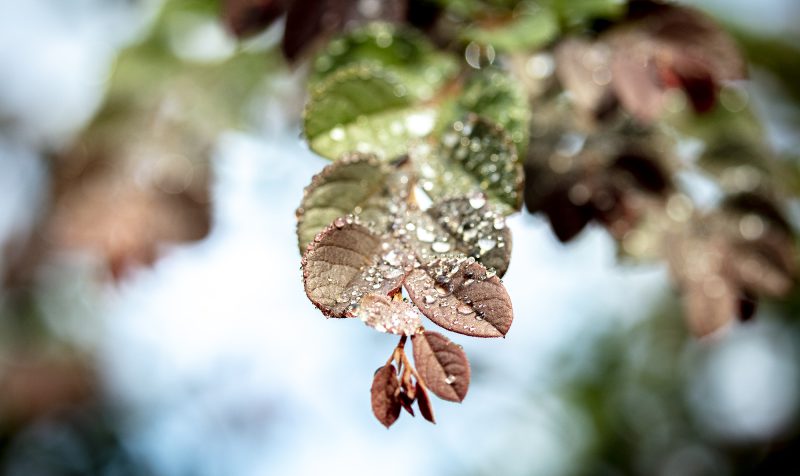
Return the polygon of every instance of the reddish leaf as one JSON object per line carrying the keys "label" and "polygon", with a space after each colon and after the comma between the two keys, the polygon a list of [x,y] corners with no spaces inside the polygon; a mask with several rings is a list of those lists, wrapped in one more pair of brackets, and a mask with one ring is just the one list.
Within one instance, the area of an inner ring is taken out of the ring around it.
{"label": "reddish leaf", "polygon": [[500,280],[472,258],[453,257],[437,259],[426,265],[412,271],[406,278],[404,285],[412,301],[419,307],[423,314],[439,326],[457,333],[479,337],[500,337],[505,335],[510,327],[513,319],[513,313],[510,299]]}
{"label": "reddish leaf", "polygon": [[243,37],[258,33],[268,27],[279,17],[285,12],[287,2],[291,0],[225,0],[222,6],[223,10],[222,14],[223,20],[228,29],[238,37]]}
{"label": "reddish leaf", "polygon": [[470,369],[468,361],[463,349],[439,333],[427,331],[412,336],[414,358],[416,369],[425,385],[435,394],[446,401],[462,402],[467,393],[470,379]]}
{"label": "reddish leaf", "polygon": [[386,332],[401,335],[413,335],[421,326],[421,320],[416,308],[407,302],[394,300],[386,296],[375,294],[366,294],[361,300],[357,315],[369,326],[381,332]]}
{"label": "reddish leaf", "polygon": [[416,388],[416,399],[419,410],[421,415],[428,421],[435,424],[435,420],[433,411],[431,403],[427,392],[424,387],[417,381]]}
{"label": "reddish leaf", "polygon": [[314,241],[309,245],[302,261],[305,290],[309,298],[325,315],[335,317],[352,317],[354,308],[358,305],[362,297],[368,294],[391,295],[399,290],[405,273],[407,255],[393,252],[401,246],[382,239],[349,217],[336,219],[334,223],[318,234]]}
{"label": "reddish leaf", "polygon": [[403,409],[405,409],[412,417],[415,416],[413,408],[413,404],[415,399],[410,396],[405,392],[401,391],[399,395],[399,400]]}
{"label": "reddish leaf", "polygon": [[393,364],[388,364],[378,369],[375,374],[371,388],[371,403],[374,415],[382,424],[388,428],[398,419],[400,414],[402,405],[399,396],[399,381],[396,374],[396,370]]}

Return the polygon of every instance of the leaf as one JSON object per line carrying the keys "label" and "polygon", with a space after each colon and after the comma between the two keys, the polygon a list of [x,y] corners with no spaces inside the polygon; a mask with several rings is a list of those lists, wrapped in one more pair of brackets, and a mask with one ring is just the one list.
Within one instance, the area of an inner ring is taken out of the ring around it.
{"label": "leaf", "polygon": [[401,411],[401,403],[399,397],[399,383],[394,365],[388,364],[378,369],[375,374],[371,388],[371,403],[374,415],[387,429],[398,419]]}
{"label": "leaf", "polygon": [[527,6],[527,8],[519,8],[508,21],[490,21],[482,23],[474,23],[466,27],[459,36],[462,41],[489,45],[498,50],[506,52],[529,51],[535,50],[544,46],[558,35],[559,29],[558,18],[550,9],[537,6]]}
{"label": "leaf", "polygon": [[418,381],[416,384],[416,399],[419,410],[421,415],[428,421],[435,424],[435,419],[431,403],[427,392],[424,386],[423,387]]}
{"label": "leaf", "polygon": [[348,151],[371,152],[383,160],[391,160],[405,153],[410,140],[423,137],[432,130],[435,120],[435,109],[414,103],[406,85],[385,70],[372,66],[355,65],[341,69],[328,77],[312,90],[304,115],[304,131],[312,150],[330,159],[337,159]]}
{"label": "leaf", "polygon": [[453,242],[453,248],[475,259],[486,267],[495,270],[499,278],[504,275],[510,262],[511,246],[511,231],[506,227],[504,217],[496,208],[489,204],[482,194],[475,194],[467,197],[450,199],[435,203],[425,212],[434,219],[439,229],[444,230],[450,238],[449,242]]}
{"label": "leaf", "polygon": [[385,239],[375,234],[351,217],[337,219],[319,234],[309,246],[302,261],[305,290],[309,298],[326,316],[337,317],[352,317],[355,308],[366,294],[391,295],[399,291],[405,272],[405,267],[410,266],[407,255],[396,250],[402,250],[402,246],[388,238]]}
{"label": "leaf", "polygon": [[240,38],[255,34],[270,26],[274,21],[284,13],[288,0],[224,0],[222,3],[222,13],[223,21],[228,29],[235,35]]}
{"label": "leaf", "polygon": [[471,113],[464,121],[458,121],[444,134],[440,145],[433,147],[429,144],[421,144],[411,150],[412,161],[419,172],[419,180],[424,191],[436,201],[477,192],[485,193],[488,199],[501,208],[504,214],[509,214],[519,209],[521,205],[523,178],[522,170],[514,144],[507,132],[500,126]]}
{"label": "leaf", "polygon": [[395,300],[380,294],[368,294],[363,297],[357,310],[357,316],[369,326],[381,332],[386,332],[401,335],[414,335],[421,326],[421,320],[415,307],[407,302]]}
{"label": "leaf", "polygon": [[557,77],[565,90],[569,92],[571,101],[581,110],[588,111],[595,115],[600,112],[613,96],[606,79],[611,74],[609,69],[612,51],[605,43],[576,37],[569,37],[559,42],[554,51]]}
{"label": "leaf", "polygon": [[317,234],[337,218],[351,214],[359,216],[361,222],[376,230],[386,230],[391,216],[391,211],[395,202],[406,200],[414,183],[402,169],[381,162],[374,156],[367,154],[352,153],[329,165],[313,178],[311,184],[306,187],[301,204],[297,211],[298,224],[297,229],[299,247],[302,253]]}
{"label": "leaf", "polygon": [[500,337],[505,335],[511,326],[513,314],[510,298],[499,279],[472,258],[453,257],[437,259],[411,271],[405,279],[404,286],[412,300],[427,318],[443,328],[462,334],[480,337]]}
{"label": "leaf", "polygon": [[493,121],[505,128],[517,148],[517,152],[521,155],[527,146],[531,116],[531,112],[527,97],[519,82],[499,70],[486,68],[473,73],[467,81],[461,94],[458,99],[452,119],[457,119],[465,117],[471,112]]}
{"label": "leaf", "polygon": [[292,0],[289,6],[281,47],[284,55],[289,61],[294,61],[320,37],[328,36],[347,26],[351,27],[359,24],[377,20],[394,21],[403,21],[407,10],[407,0],[396,0],[380,2],[370,2],[365,8],[364,3],[356,0]]}
{"label": "leaf", "polygon": [[470,369],[468,361],[463,349],[439,333],[427,331],[412,336],[413,351],[416,370],[427,387],[435,394],[446,401],[461,402],[467,394],[470,378]]}
{"label": "leaf", "polygon": [[415,30],[385,23],[373,23],[352,31],[331,41],[325,49],[314,59],[311,82],[317,82],[343,68],[355,65],[376,66],[397,78],[407,87],[410,95],[419,100],[429,100],[457,70],[457,63],[451,55],[437,51],[427,39]]}
{"label": "leaf", "polygon": [[548,0],[544,3],[550,5],[558,14],[562,22],[571,26],[577,26],[596,18],[615,19],[625,14],[626,2],[618,0]]}

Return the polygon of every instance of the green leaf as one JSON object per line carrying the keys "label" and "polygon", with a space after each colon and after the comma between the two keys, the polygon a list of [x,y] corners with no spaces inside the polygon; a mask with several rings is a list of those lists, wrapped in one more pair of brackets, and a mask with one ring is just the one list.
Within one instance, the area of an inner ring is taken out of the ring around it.
{"label": "green leaf", "polygon": [[381,68],[355,65],[341,69],[327,78],[314,89],[304,111],[305,133],[312,150],[330,159],[337,159],[346,152],[355,151],[374,154],[384,160],[390,160],[405,153],[411,140],[426,136],[432,129],[437,114],[434,108],[414,103],[407,87],[394,76]]}
{"label": "green leaf", "polygon": [[453,56],[439,51],[423,36],[415,30],[385,23],[372,23],[331,41],[325,49],[314,59],[311,82],[317,83],[340,69],[356,65],[376,66],[396,77],[407,87],[409,94],[418,99],[425,100],[432,98],[445,82],[457,72],[458,64]]}
{"label": "green leaf", "polygon": [[541,48],[546,45],[558,35],[560,29],[557,16],[550,9],[536,6],[517,9],[512,18],[503,22],[494,22],[485,25],[479,24],[474,24],[464,29],[459,38],[466,42],[474,42],[485,45],[490,45],[497,50],[508,52],[529,51]]}
{"label": "green leaf", "polygon": [[455,107],[455,114],[453,120],[464,117],[471,113],[487,118],[503,126],[510,136],[517,148],[518,154],[522,155],[527,145],[531,115],[530,107],[525,93],[519,83],[497,69],[485,69],[476,72],[468,79]]}
{"label": "green leaf", "polygon": [[395,202],[406,200],[414,183],[404,171],[380,161],[372,155],[352,153],[329,165],[313,178],[311,184],[305,189],[303,199],[297,211],[298,224],[297,229],[299,247],[302,254],[317,234],[337,218],[351,214],[359,216],[362,223],[376,230],[383,231],[387,228]]}
{"label": "green leaf", "polygon": [[417,145],[411,152],[414,165],[418,171],[420,183],[424,191],[435,201],[453,197],[464,196],[474,192],[481,192],[505,214],[509,214],[519,209],[521,202],[521,192],[523,181],[523,174],[514,143],[503,127],[471,113],[464,121],[456,121],[448,131],[443,134],[441,144],[435,146],[428,143]]}
{"label": "green leaf", "polygon": [[595,18],[617,19],[623,16],[627,8],[627,2],[624,0],[549,0],[547,3],[558,15],[562,23],[571,26],[579,26]]}

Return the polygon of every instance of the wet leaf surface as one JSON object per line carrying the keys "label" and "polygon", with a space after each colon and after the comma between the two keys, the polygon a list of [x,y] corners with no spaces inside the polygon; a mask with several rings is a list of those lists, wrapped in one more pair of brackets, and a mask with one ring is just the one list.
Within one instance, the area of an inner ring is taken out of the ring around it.
{"label": "wet leaf surface", "polygon": [[471,258],[459,257],[437,259],[413,271],[406,277],[404,285],[411,299],[427,318],[439,326],[457,333],[478,337],[503,337],[508,331],[514,318],[510,299],[499,278]]}
{"label": "wet leaf surface", "polygon": [[508,214],[518,210],[521,205],[522,196],[523,174],[514,143],[506,131],[500,126],[474,115],[469,115],[465,120],[455,122],[452,127],[443,134],[440,146],[422,144],[412,150],[411,157],[419,172],[419,180],[424,191],[435,200],[440,200],[480,192],[485,193],[488,199]]}
{"label": "wet leaf surface", "polygon": [[519,154],[523,153],[527,146],[530,124],[531,112],[527,97],[520,84],[499,69],[487,68],[473,73],[466,82],[457,102],[454,113],[450,114],[452,121],[467,117],[470,112],[486,118],[502,126],[509,135],[516,146]]}
{"label": "wet leaf surface", "polygon": [[343,68],[355,65],[376,66],[398,78],[407,89],[409,94],[418,100],[429,100],[457,71],[457,64],[454,58],[448,54],[436,50],[429,40],[413,29],[385,23],[373,23],[332,40],[327,46],[314,60],[312,68],[312,82],[317,82]]}
{"label": "wet leaf surface", "polygon": [[309,298],[326,316],[337,317],[352,317],[354,310],[366,294],[392,295],[400,288],[406,268],[410,266],[407,255],[396,252],[403,248],[394,241],[386,241],[350,217],[336,219],[331,225],[321,232],[309,246],[302,261],[305,290]]}
{"label": "wet leaf surface", "polygon": [[402,408],[401,402],[399,396],[399,382],[394,365],[389,364],[378,369],[375,374],[371,388],[371,403],[374,415],[387,429],[398,419]]}
{"label": "wet leaf surface", "polygon": [[470,380],[470,367],[463,349],[439,333],[428,331],[412,336],[414,359],[417,371],[425,384],[433,393],[445,400],[457,402],[462,402],[467,393]]}
{"label": "wet leaf surface", "polygon": [[373,294],[368,294],[361,299],[356,315],[367,325],[381,332],[386,332],[401,335],[413,335],[421,326],[421,319],[415,307],[407,302],[393,299],[383,295]]}
{"label": "wet leaf surface", "polygon": [[375,230],[384,231],[388,226],[397,203],[407,201],[413,181],[406,172],[399,168],[382,162],[372,155],[366,154],[352,153],[328,166],[313,178],[311,184],[306,187],[301,204],[297,211],[298,226],[297,230],[299,247],[302,254],[317,234],[337,218],[351,214],[359,216],[361,223]]}
{"label": "wet leaf surface", "polygon": [[411,139],[424,137],[432,130],[435,120],[435,110],[414,102],[406,85],[393,74],[375,66],[354,65],[340,69],[313,88],[304,113],[305,134],[312,150],[330,159],[337,159],[347,153],[354,151],[374,154],[384,160],[391,160],[405,153]]}

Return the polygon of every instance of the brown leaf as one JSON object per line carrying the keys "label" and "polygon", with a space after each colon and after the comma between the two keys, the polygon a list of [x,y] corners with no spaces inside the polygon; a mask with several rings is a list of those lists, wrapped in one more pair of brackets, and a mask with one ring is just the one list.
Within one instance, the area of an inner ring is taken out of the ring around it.
{"label": "brown leaf", "polygon": [[369,326],[381,332],[386,332],[401,335],[413,335],[421,326],[421,320],[416,308],[407,302],[400,300],[395,300],[383,295],[374,294],[370,293],[363,297],[356,312],[358,317]]}
{"label": "brown leaf", "polygon": [[729,283],[718,275],[711,275],[694,282],[684,290],[684,303],[686,315],[690,329],[694,335],[701,337],[709,334],[723,327],[735,319],[738,309],[738,299],[734,290]]}
{"label": "brown leaf", "polygon": [[[306,293],[311,301],[327,316],[336,317],[352,317],[354,309],[366,294],[391,295],[399,290],[404,276],[407,255],[393,251],[401,249],[396,243],[385,241],[365,227],[359,224],[351,217],[337,219],[319,234],[309,246],[302,260],[303,274]],[[384,243],[388,250],[384,252]]]}
{"label": "brown leaf", "polygon": [[388,364],[378,369],[375,374],[371,388],[371,403],[374,415],[385,427],[389,428],[399,417],[401,410],[401,402],[399,396],[399,383],[394,365]]}
{"label": "brown leaf", "polygon": [[283,14],[286,8],[286,4],[292,0],[224,0],[222,6],[222,13],[223,21],[229,30],[238,37],[246,37],[260,32],[268,27],[279,17]]}
{"label": "brown leaf", "polygon": [[485,267],[471,258],[459,257],[437,259],[411,272],[406,278],[404,285],[411,299],[420,309],[424,315],[443,328],[462,334],[479,337],[500,337],[505,335],[510,328],[513,318],[513,312],[510,299],[500,280],[492,273],[487,272]]}
{"label": "brown leaf", "polygon": [[603,74],[609,75],[610,57],[612,52],[607,44],[600,42],[594,42],[584,39],[571,37],[561,41],[554,50],[557,77],[565,89],[570,92],[572,101],[579,109],[595,113],[599,112],[602,105],[608,101],[611,93],[607,83],[600,83],[594,79]]}
{"label": "brown leaf", "polygon": [[427,392],[424,387],[417,381],[416,388],[416,399],[419,410],[421,415],[428,421],[435,424],[435,420],[433,411],[431,403]]}
{"label": "brown leaf", "polygon": [[470,379],[470,367],[466,356],[462,348],[452,342],[444,336],[435,332],[426,331],[412,336],[414,358],[416,369],[425,385],[435,394],[446,401],[462,402],[467,393]]}
{"label": "brown leaf", "polygon": [[415,400],[415,399],[410,396],[405,392],[401,391],[399,395],[399,400],[403,409],[405,409],[412,417],[416,415],[415,414],[412,406]]}

